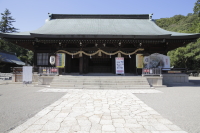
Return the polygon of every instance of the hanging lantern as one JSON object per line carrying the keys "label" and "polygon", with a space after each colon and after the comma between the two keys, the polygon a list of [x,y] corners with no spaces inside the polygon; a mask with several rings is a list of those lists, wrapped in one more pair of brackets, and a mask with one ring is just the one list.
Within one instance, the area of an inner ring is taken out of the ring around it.
{"label": "hanging lantern", "polygon": [[51,55],[50,58],[50,64],[53,65],[55,64],[55,55]]}

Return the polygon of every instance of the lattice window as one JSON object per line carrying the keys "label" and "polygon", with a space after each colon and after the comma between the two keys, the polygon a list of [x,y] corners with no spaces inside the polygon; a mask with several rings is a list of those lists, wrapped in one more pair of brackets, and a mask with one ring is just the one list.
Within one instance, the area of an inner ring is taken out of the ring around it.
{"label": "lattice window", "polygon": [[47,53],[37,53],[37,65],[48,65],[49,58],[49,54]]}

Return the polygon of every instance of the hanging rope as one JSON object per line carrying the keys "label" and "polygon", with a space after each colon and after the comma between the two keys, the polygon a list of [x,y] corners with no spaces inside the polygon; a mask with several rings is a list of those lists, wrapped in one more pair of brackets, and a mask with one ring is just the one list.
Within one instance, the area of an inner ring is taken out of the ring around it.
{"label": "hanging rope", "polygon": [[113,53],[108,53],[100,49],[97,51],[91,54],[92,53],[89,54],[83,51],[79,51],[75,53],[71,53],[67,51],[63,50],[58,50],[56,53],[62,52],[67,54],[72,55],[72,59],[74,55],[78,55],[79,53],[79,57],[82,57],[82,54],[89,56],[90,56],[90,57],[95,55],[98,54],[98,56],[102,56],[102,52],[103,53],[107,55],[111,55],[109,56],[118,54],[118,57],[121,57],[121,54],[125,55],[129,55],[129,58],[131,54],[132,55],[139,51],[143,51],[145,49],[140,48],[131,53],[126,53],[121,51],[117,51]]}

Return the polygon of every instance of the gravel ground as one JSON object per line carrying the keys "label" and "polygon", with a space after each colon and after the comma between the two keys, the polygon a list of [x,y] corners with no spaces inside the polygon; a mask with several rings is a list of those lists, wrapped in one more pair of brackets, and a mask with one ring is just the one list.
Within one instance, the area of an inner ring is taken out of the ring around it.
{"label": "gravel ground", "polygon": [[37,92],[37,91],[42,89],[45,87],[31,87],[30,85],[22,87],[24,86],[21,84],[8,84],[6,85],[0,85],[0,131],[1,133],[5,133],[19,125],[20,125],[28,119],[35,115],[38,112],[55,101],[62,97],[62,96],[67,93],[57,93],[45,92],[47,93],[41,92]]}
{"label": "gravel ground", "polygon": [[189,133],[200,133],[200,77],[190,77],[190,82],[192,82],[196,85],[192,86],[181,86],[162,88],[157,88],[157,90],[159,90],[163,92],[164,93],[150,94],[135,94],[138,98],[145,102],[146,104],[154,109],[164,117],[168,119],[181,128]]}

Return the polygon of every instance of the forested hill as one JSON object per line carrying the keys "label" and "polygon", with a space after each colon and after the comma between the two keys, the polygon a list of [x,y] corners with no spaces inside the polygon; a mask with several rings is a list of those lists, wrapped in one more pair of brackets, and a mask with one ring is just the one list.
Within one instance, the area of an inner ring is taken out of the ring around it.
{"label": "forested hill", "polygon": [[[185,47],[181,47],[176,49],[169,52],[168,51],[168,56],[170,56],[171,62],[171,66],[173,66],[176,68],[187,68],[191,70],[191,69],[200,70],[200,39],[197,40],[199,41],[186,45]],[[160,27],[166,30],[170,31],[186,33],[200,33],[200,16],[199,18],[198,14],[193,14],[191,13],[186,16],[180,15],[176,15],[170,18],[163,18],[156,20],[156,24]]]}
{"label": "forested hill", "polygon": [[171,31],[186,33],[198,33],[200,32],[199,25],[200,27],[199,23],[200,19],[198,18],[197,14],[194,14],[190,13],[186,16],[180,15],[176,15],[170,18],[163,18],[156,20],[156,24],[160,27],[166,30]]}

